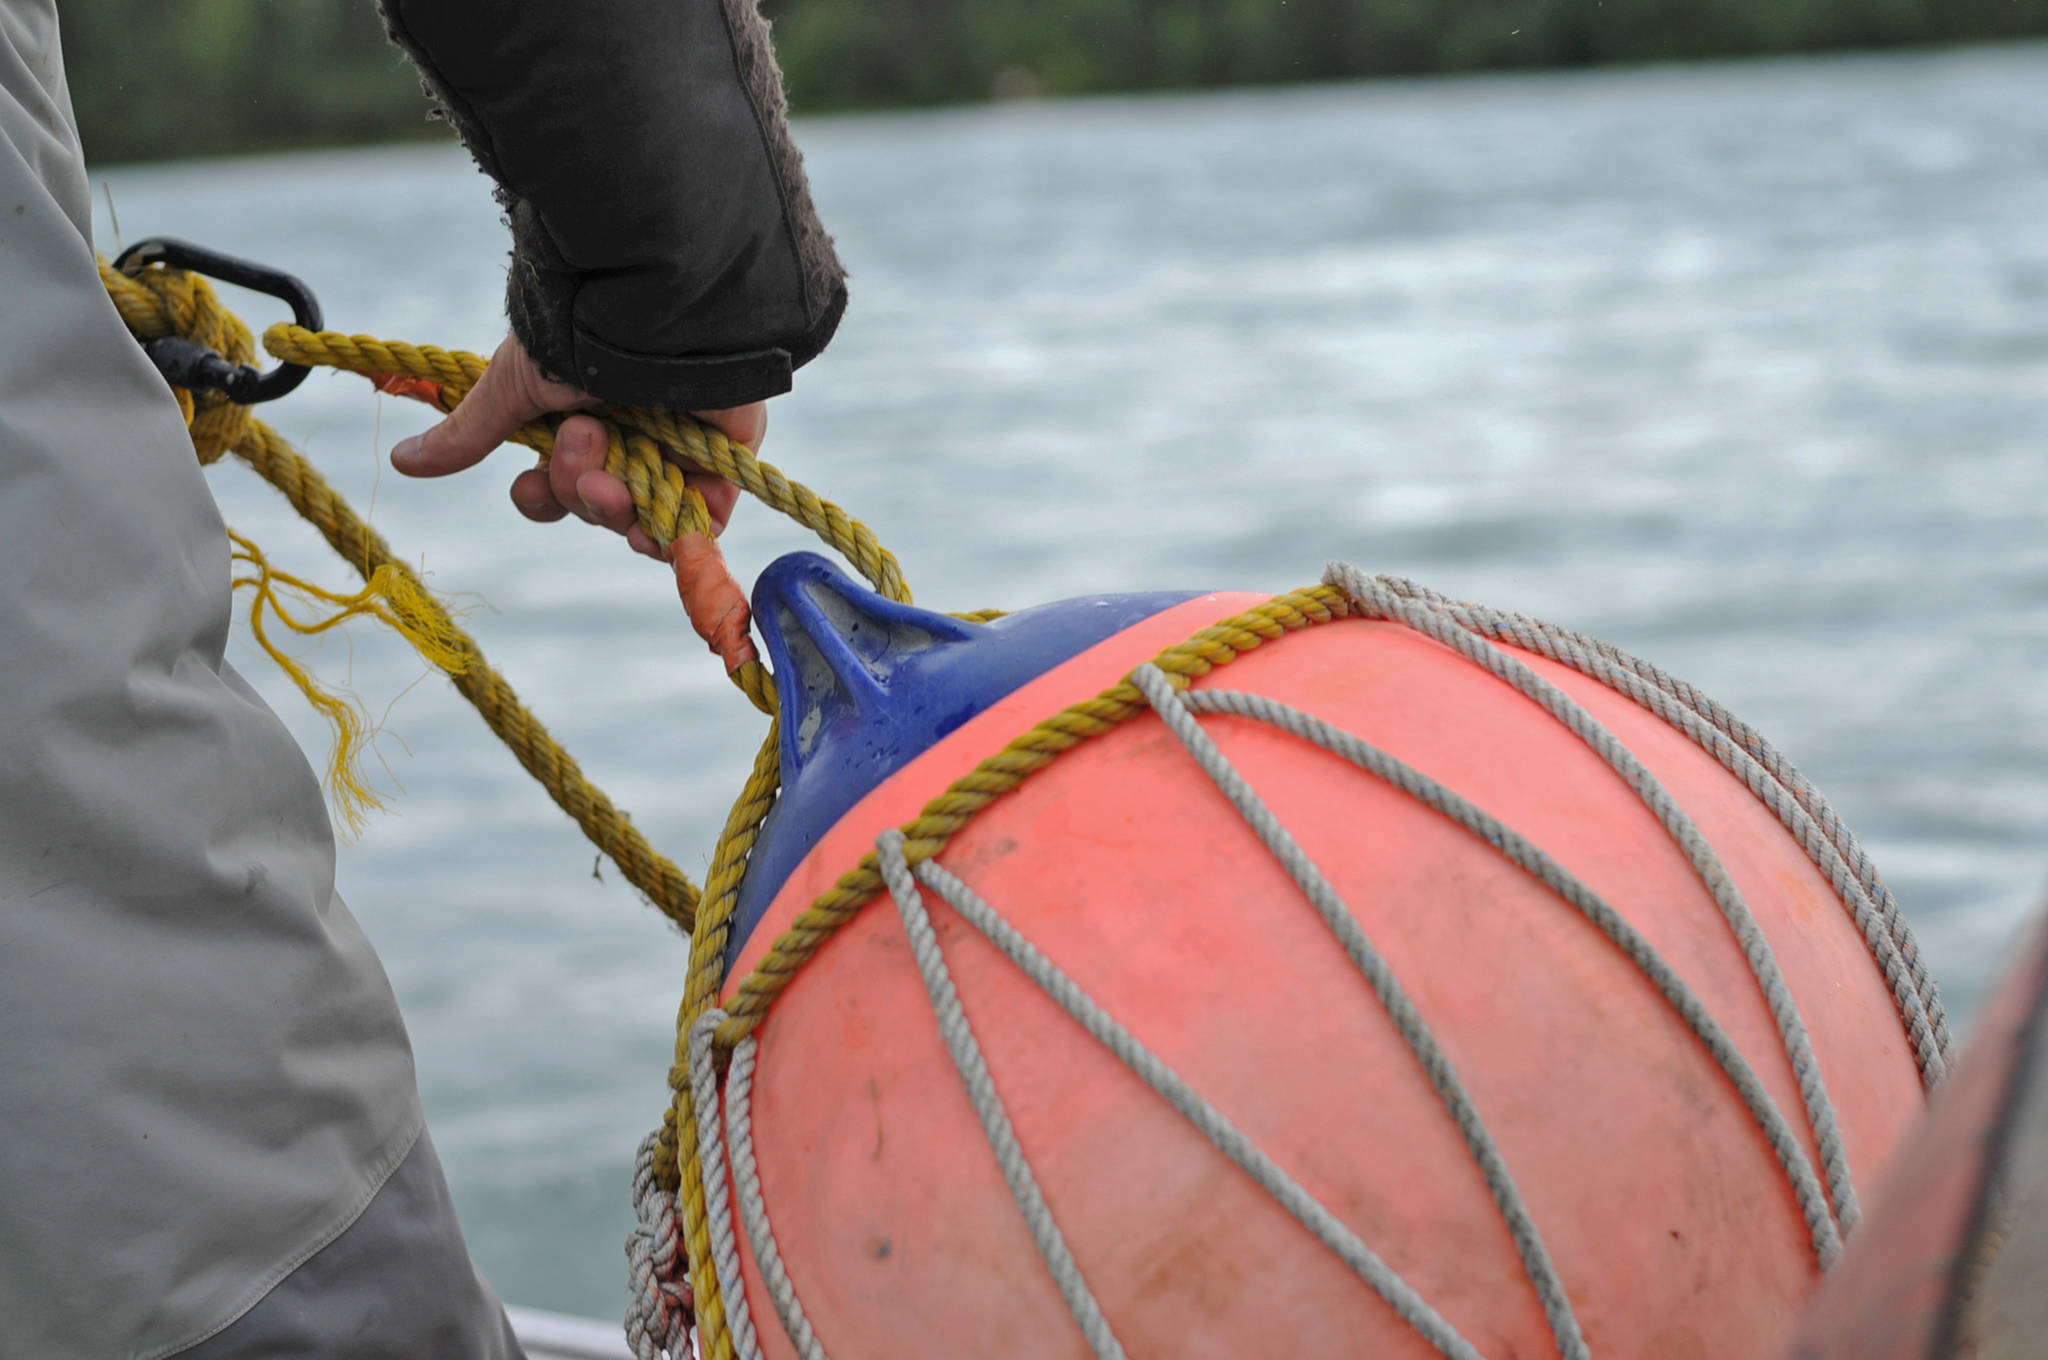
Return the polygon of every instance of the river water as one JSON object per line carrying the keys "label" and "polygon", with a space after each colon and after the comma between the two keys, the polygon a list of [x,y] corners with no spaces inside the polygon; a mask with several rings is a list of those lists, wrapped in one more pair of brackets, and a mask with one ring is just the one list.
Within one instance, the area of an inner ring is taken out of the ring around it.
{"label": "river water", "polygon": [[[899,554],[924,603],[957,610],[1105,590],[1214,586],[1278,590],[1313,581],[1333,556],[1600,634],[1690,679],[1761,727],[1831,795],[1905,901],[1954,1010],[1966,1019],[2048,876],[2048,47],[1023,105],[807,122],[800,130],[824,213],[853,272],[853,307],[835,345],[776,406],[765,455],[862,515]],[[428,1111],[478,1260],[508,1300],[610,1317],[621,1310],[629,1159],[662,1107],[686,946],[593,853],[445,685],[367,628],[308,653],[382,712],[394,809],[341,854],[343,892],[378,944],[410,1019]],[[342,375],[318,375],[272,416],[440,587],[466,593],[485,650],[659,846],[698,878],[761,727],[687,631],[664,572],[582,525],[530,526],[503,499],[517,452],[436,485],[380,474],[381,451],[426,415]],[[104,177],[127,238],[173,233],[280,263],[316,286],[337,328],[488,351],[498,338],[505,237],[482,179],[453,148],[415,147],[108,171]],[[230,521],[288,568],[346,581],[323,544],[244,469],[219,467],[213,481]],[[803,541],[754,507],[727,538],[743,575]],[[235,658],[316,750],[325,735],[251,644]]]}

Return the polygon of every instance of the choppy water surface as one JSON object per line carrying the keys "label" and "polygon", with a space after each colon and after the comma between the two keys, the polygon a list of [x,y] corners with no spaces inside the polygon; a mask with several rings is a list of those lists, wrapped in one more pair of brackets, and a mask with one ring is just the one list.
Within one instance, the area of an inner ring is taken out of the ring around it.
{"label": "choppy water surface", "polygon": [[[854,307],[836,345],[777,406],[766,454],[868,518],[934,606],[1019,605],[1087,591],[1220,585],[1277,590],[1312,581],[1333,555],[1601,634],[1686,676],[1760,726],[1833,796],[1905,900],[1956,1011],[1967,1014],[2048,873],[2048,47],[1978,52],[1055,104],[808,123],[801,131],[825,214],[854,273]],[[404,794],[341,863],[345,894],[378,943],[408,1012],[430,1116],[479,1259],[507,1298],[593,1314],[619,1311],[630,1153],[661,1110],[685,945],[619,883],[444,684],[428,680],[392,704],[382,749]],[[529,526],[503,499],[518,454],[439,485],[378,476],[381,450],[425,416],[344,376],[318,375],[274,416],[442,587],[474,592],[483,646],[653,839],[699,876],[760,727],[687,631],[663,572],[583,526]],[[504,236],[482,180],[456,150],[405,149],[117,171],[107,177],[127,236],[174,233],[280,262],[315,284],[339,328],[486,350],[498,339]],[[214,474],[229,520],[292,565],[346,579],[317,538],[243,469]],[[418,665],[367,633],[315,654],[382,707],[420,675]],[[755,512],[727,540],[745,573],[801,540]],[[321,734],[248,645],[238,660],[304,737]]]}

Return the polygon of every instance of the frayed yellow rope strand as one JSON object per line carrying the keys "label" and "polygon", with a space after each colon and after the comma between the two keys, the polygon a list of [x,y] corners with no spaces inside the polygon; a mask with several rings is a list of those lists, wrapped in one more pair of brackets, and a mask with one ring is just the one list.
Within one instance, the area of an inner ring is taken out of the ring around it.
{"label": "frayed yellow rope strand", "polygon": [[[412,578],[389,565],[374,570],[363,590],[346,595],[273,568],[258,545],[230,529],[234,562],[252,570],[234,576],[233,588],[251,592],[249,620],[253,637],[329,725],[334,736],[323,783],[349,835],[361,834],[370,811],[383,809],[385,802],[360,772],[363,752],[373,732],[359,699],[346,690],[321,681],[271,639],[266,622],[272,616],[303,637],[329,632],[351,619],[367,615],[382,621],[408,642],[428,663],[451,675],[461,674],[472,662],[448,610]],[[284,592],[298,597],[300,609],[322,610],[318,615],[293,612]]]}

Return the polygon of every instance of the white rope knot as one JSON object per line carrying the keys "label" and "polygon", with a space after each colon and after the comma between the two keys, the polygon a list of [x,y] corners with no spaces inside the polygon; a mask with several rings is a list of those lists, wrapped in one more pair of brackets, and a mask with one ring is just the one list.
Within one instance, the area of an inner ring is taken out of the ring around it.
{"label": "white rope knot", "polygon": [[627,1340],[637,1360],[686,1360],[690,1354],[689,1333],[694,1319],[693,1294],[689,1284],[674,1195],[659,1188],[654,1166],[659,1136],[651,1133],[640,1145],[634,1171],[634,1204],[637,1222],[626,1243],[629,1271],[630,1300],[625,1322]]}

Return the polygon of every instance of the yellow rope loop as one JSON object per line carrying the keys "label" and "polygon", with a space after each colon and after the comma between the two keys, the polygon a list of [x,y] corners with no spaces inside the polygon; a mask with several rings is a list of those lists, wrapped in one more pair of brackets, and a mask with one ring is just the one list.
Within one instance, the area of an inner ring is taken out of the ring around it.
{"label": "yellow rope loop", "polygon": [[[100,260],[101,277],[129,329],[145,340],[177,335],[213,350],[234,364],[250,363],[257,353],[248,327],[222,304],[211,284],[202,276],[160,264],[148,265],[129,277]],[[245,437],[249,420],[248,408],[234,403],[223,392],[188,392],[177,388],[196,454],[202,463],[212,463]]]}
{"label": "yellow rope loop", "polygon": [[102,257],[97,261],[101,280],[125,325],[139,339],[152,339],[175,333],[178,326],[164,299],[144,285],[114,269],[108,260]]}
{"label": "yellow rope loop", "polygon": [[[197,457],[202,464],[212,464],[244,437],[250,419],[247,407],[236,404],[217,393],[194,394],[195,413],[187,424]],[[217,400],[206,400],[210,396]]]}
{"label": "yellow rope loop", "polygon": [[685,532],[712,533],[710,514],[701,494],[687,483],[682,469],[664,457],[660,446],[640,431],[623,430],[607,420],[608,450],[605,468],[626,482],[641,526],[664,552]]}
{"label": "yellow rope loop", "polygon": [[679,413],[607,406],[598,409],[623,424],[637,426],[696,466],[718,475],[811,530],[841,555],[884,596],[907,604],[913,599],[895,556],[882,546],[869,527],[800,483],[791,481],[775,466],[757,459],[745,446],[732,443],[723,432]]}

